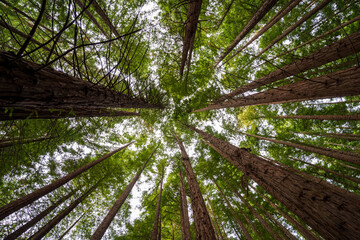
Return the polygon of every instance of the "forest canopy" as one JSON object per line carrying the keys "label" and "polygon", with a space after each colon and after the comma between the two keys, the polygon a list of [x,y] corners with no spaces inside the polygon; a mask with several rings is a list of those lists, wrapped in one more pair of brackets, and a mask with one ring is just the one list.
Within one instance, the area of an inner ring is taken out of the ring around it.
{"label": "forest canopy", "polygon": [[5,239],[222,239],[357,239],[360,233],[360,5],[359,0],[221,0],[215,1],[131,0],[0,0],[0,238]]}

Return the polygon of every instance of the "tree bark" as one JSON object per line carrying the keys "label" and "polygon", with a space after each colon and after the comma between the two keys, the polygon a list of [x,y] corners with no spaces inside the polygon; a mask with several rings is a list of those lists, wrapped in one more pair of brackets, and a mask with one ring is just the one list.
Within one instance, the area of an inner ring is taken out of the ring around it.
{"label": "tree bark", "polygon": [[360,141],[360,135],[353,134],[341,133],[314,133],[304,132],[300,132],[298,133],[309,135],[321,136],[326,137],[336,138],[348,140],[353,141]]}
{"label": "tree bark", "polygon": [[159,218],[160,214],[161,202],[162,188],[164,173],[164,169],[162,175],[161,179],[158,200],[156,209],[156,213],[154,221],[152,236],[152,240],[158,240],[158,235],[159,227],[162,227],[159,224]]}
{"label": "tree bark", "polygon": [[86,212],[84,212],[69,228],[60,236],[58,240],[59,240],[63,239],[66,235],[66,234],[70,232],[73,227],[85,216]]}
{"label": "tree bark", "polygon": [[210,146],[236,167],[256,182],[268,192],[282,203],[322,236],[326,239],[356,239],[360,232],[360,196],[342,189],[320,180],[316,182],[313,177],[303,177],[308,174],[299,175],[294,172],[274,164],[251,153],[244,149],[239,148],[227,143],[191,126],[187,126],[196,132],[205,139]]}
{"label": "tree bark", "polygon": [[67,109],[69,108],[58,109],[40,108],[32,109],[28,108],[24,109],[16,108],[11,113],[5,113],[5,108],[0,108],[0,121],[14,120],[29,119],[52,119],[69,118],[92,117],[108,117],[131,116],[139,116],[140,114],[136,112],[118,111],[118,110],[103,108],[75,108]]}
{"label": "tree bark", "polygon": [[320,3],[307,14],[300,19],[291,26],[289,27],[280,35],[270,44],[257,54],[257,58],[258,57],[282,39],[294,30],[303,23],[310,18],[320,10],[326,6],[327,4],[331,2],[331,0],[324,0]]}
{"label": "tree bark", "polygon": [[350,154],[346,152],[334,149],[327,148],[318,146],[289,142],[261,136],[249,134],[245,135],[249,136],[264,140],[296,148],[306,151],[326,156],[344,161],[350,163],[355,164],[360,166],[360,155]]}
{"label": "tree bark", "polygon": [[120,35],[113,24],[112,24],[110,20],[106,14],[102,9],[99,4],[98,4],[96,0],[94,0],[92,3],[93,7],[94,5],[95,10],[103,20],[105,23],[115,35],[116,37],[120,37]]}
{"label": "tree bark", "polygon": [[27,195],[8,204],[0,208],[0,220],[6,217],[16,211],[22,208],[56,189],[68,182],[82,173],[87,170],[94,166],[128,146],[134,142],[128,144],[111,152],[86,165],[85,165],[71,173],[59,179],[54,182],[39,189]]}
{"label": "tree bark", "polygon": [[17,141],[13,141],[9,139],[8,141],[0,141],[0,148],[4,148],[9,147],[20,144],[26,144],[30,143],[39,142],[47,140],[53,139],[56,137],[39,137],[41,138],[33,139],[26,139]]}
{"label": "tree bark", "polygon": [[262,4],[261,6],[245,26],[244,28],[230,45],[219,58],[214,66],[215,67],[229,54],[244,37],[253,29],[256,25],[266,14],[277,2],[279,0],[265,0]]}
{"label": "tree bark", "polygon": [[193,111],[194,112],[198,112],[208,110],[243,106],[256,105],[277,104],[281,103],[302,101],[336,97],[353,96],[360,94],[360,88],[358,87],[360,84],[360,68],[356,66],[348,69],[342,70],[315,78],[303,80],[276,88],[271,89],[266,91],[251,95],[234,99],[217,104],[212,104],[207,107]]}
{"label": "tree bark", "polygon": [[[351,55],[356,53],[360,51],[360,30],[323,48],[311,54],[288,65],[284,66],[277,70],[276,70],[269,74],[260,78],[241,87],[236,89],[228,94],[224,95],[213,103],[219,103],[232,98],[245,92],[250,91],[257,88],[300,73],[314,68],[319,67],[325,64]],[[310,87],[306,89],[311,89]]]}
{"label": "tree bark", "polygon": [[103,220],[94,233],[91,237],[90,240],[100,240],[104,234],[114,218],[117,213],[120,209],[122,205],[125,201],[139,177],[149,161],[155,153],[155,149],[153,152],[136,174],[117,200],[113,206]]}
{"label": "tree bark", "polygon": [[360,119],[360,114],[356,114],[352,115],[301,115],[283,116],[278,116],[273,118],[284,119],[300,119],[319,120],[325,120],[344,121],[359,121]]}
{"label": "tree bark", "polygon": [[[207,202],[208,201],[210,209],[209,212],[213,217],[213,221],[212,221],[214,229],[215,229],[215,226],[218,232],[218,236],[220,236],[217,238],[221,238],[223,240],[225,239],[217,221],[217,219],[215,215],[212,207],[211,204],[210,200],[208,198]],[[226,236],[226,232],[224,231],[225,236]]]}
{"label": "tree bark", "polygon": [[60,199],[52,205],[40,213],[25,224],[4,238],[4,240],[11,240],[16,239],[24,233],[30,228],[32,227],[38,222],[42,219],[61,204],[73,195],[76,192],[72,191]]}
{"label": "tree bark", "polygon": [[35,240],[41,239],[53,228],[63,219],[74,209],[90,194],[96,189],[99,184],[103,179],[103,178],[99,181],[82,195],[61,212],[43,227],[39,230],[32,236],[28,239]]}
{"label": "tree bark", "polygon": [[212,226],[209,214],[204,201],[203,197],[201,193],[200,188],[195,175],[192,168],[189,158],[183,145],[177,136],[175,135],[178,144],[181,150],[182,157],[184,166],[186,171],[186,175],[189,186],[191,202],[191,205],[193,210],[195,230],[196,230],[196,238],[200,240],[211,240],[216,239],[216,236],[214,228]]}
{"label": "tree bark", "polygon": [[147,103],[140,99],[124,95],[116,91],[85,81],[72,77],[66,74],[52,69],[48,67],[38,70],[42,66],[22,59],[15,60],[15,57],[5,52],[0,52],[0,108],[8,108],[12,107],[36,109],[38,108],[57,109],[96,108],[106,108],[110,107],[121,108],[148,108],[159,107]]}
{"label": "tree bark", "polygon": [[186,195],[184,180],[181,168],[181,166],[179,166],[180,180],[180,191],[179,189],[180,197],[180,208],[181,216],[180,214],[181,219],[181,223],[182,237],[183,240],[191,240],[191,236],[189,219],[188,212],[188,206],[187,202]]}

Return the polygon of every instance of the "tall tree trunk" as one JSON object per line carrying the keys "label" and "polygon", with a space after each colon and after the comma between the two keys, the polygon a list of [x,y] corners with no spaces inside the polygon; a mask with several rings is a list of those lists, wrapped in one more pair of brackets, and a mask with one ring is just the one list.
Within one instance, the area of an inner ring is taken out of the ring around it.
{"label": "tall tree trunk", "polygon": [[180,196],[180,208],[181,216],[180,214],[181,219],[181,223],[182,239],[185,240],[191,240],[191,236],[189,219],[188,212],[188,206],[187,202],[186,195],[184,180],[181,168],[181,166],[179,166],[180,180],[180,186],[179,190]]}
{"label": "tall tree trunk", "polygon": [[5,113],[5,108],[0,108],[0,121],[14,120],[29,119],[58,119],[63,118],[96,117],[107,117],[130,116],[138,116],[141,114],[134,112],[121,111],[117,110],[104,108],[70,108],[72,109],[64,108],[60,109],[42,108],[38,108],[34,109],[28,108],[24,109],[14,108],[10,117],[10,113]]}
{"label": "tall tree trunk", "polygon": [[158,231],[160,226],[159,225],[159,219],[160,213],[161,203],[162,187],[164,174],[164,170],[163,170],[161,179],[160,183],[160,187],[158,199],[156,210],[156,213],[154,221],[152,236],[152,240],[158,240]]}
{"label": "tall tree trunk", "polygon": [[360,135],[355,134],[341,133],[315,133],[303,132],[299,132],[302,134],[311,135],[327,137],[335,138],[344,139],[352,141],[360,141]]}
{"label": "tall tree trunk", "polygon": [[352,115],[301,115],[283,116],[278,116],[273,118],[284,119],[299,119],[318,120],[324,120],[343,121],[359,121],[360,119],[360,114],[356,114]]}
{"label": "tall tree trunk", "polygon": [[27,231],[28,229],[32,227],[47,215],[65,201],[73,195],[76,192],[72,191],[60,199],[52,205],[40,213],[25,224],[4,238],[4,240],[12,240],[17,238]]}
{"label": "tall tree trunk", "polygon": [[69,233],[74,226],[85,216],[86,212],[84,212],[69,228],[57,239],[59,240],[63,239],[67,234],[68,233]]}
{"label": "tall tree trunk", "polygon": [[322,155],[341,160],[347,162],[359,165],[360,167],[360,155],[354,155],[343,151],[317,146],[312,145],[289,142],[261,136],[249,134],[245,135],[249,136],[264,140],[280,144],[296,148],[306,151]]}
{"label": "tall tree trunk", "polygon": [[329,3],[332,1],[330,0],[324,0],[320,3],[308,13],[299,20],[289,27],[276,38],[272,43],[265,47],[262,51],[257,54],[257,58],[258,57],[282,39],[294,30],[303,23],[310,18],[316,13],[323,8]]}
{"label": "tall tree trunk", "polygon": [[39,142],[52,139],[56,138],[54,137],[39,137],[41,138],[33,139],[26,139],[17,141],[13,141],[10,139],[6,141],[1,141],[0,144],[0,148],[4,148],[9,147],[20,144],[26,144],[30,143]]}
{"label": "tall tree trunk", "polygon": [[[215,215],[212,207],[211,204],[210,200],[208,199],[207,201],[209,205],[210,209],[209,208],[209,213],[213,216],[213,220],[212,221],[214,229],[216,228],[218,232],[218,239],[221,238],[222,240],[226,239],[225,238],[222,232],[221,231],[220,226],[219,228],[218,220]],[[225,236],[226,236],[226,232],[224,231]]]}
{"label": "tall tree trunk", "polygon": [[358,87],[360,84],[360,68],[356,66],[351,68],[327,74],[322,76],[304,80],[282,86],[251,95],[234,99],[217,104],[212,104],[207,107],[193,111],[194,112],[198,112],[208,110],[244,106],[257,105],[276,104],[290,102],[328,98],[336,97],[353,96],[360,94],[360,90]]}
{"label": "tall tree trunk", "polygon": [[224,194],[214,179],[213,180],[213,181],[215,184],[223,199],[230,210],[233,216],[241,229],[243,233],[246,237],[246,239],[251,240],[252,238],[248,231],[247,230],[245,226],[241,221],[237,215],[231,204],[225,196]]}
{"label": "tall tree trunk", "polygon": [[63,219],[74,209],[90,194],[96,189],[99,184],[104,178],[102,178],[88,190],[66,208],[62,211],[55,217],[43,227],[28,239],[35,240],[41,239],[52,229]]}
{"label": "tall tree trunk", "polygon": [[117,213],[120,209],[122,205],[123,204],[130,193],[133,187],[143,171],[147,164],[154,154],[156,150],[154,150],[152,154],[150,156],[145,162],[141,168],[133,178],[129,184],[127,186],[115,203],[96,230],[91,237],[90,240],[100,240],[104,234],[114,218]]}
{"label": "tall tree trunk", "polygon": [[299,175],[294,172],[265,160],[249,152],[245,149],[239,148],[191,126],[187,126],[196,132],[205,139],[209,145],[231,163],[282,203],[322,236],[326,239],[356,239],[360,233],[360,196],[339,188],[321,180],[315,181],[313,177],[303,177],[308,174]]}
{"label": "tall tree trunk", "polygon": [[207,209],[202,195],[195,175],[192,168],[189,158],[183,145],[177,136],[175,134],[175,137],[180,148],[184,166],[186,171],[186,175],[189,187],[190,192],[191,204],[193,210],[195,230],[196,230],[196,238],[200,240],[211,240],[216,239],[215,231],[212,226],[209,214]]}
{"label": "tall tree trunk", "polygon": [[[351,55],[357,53],[360,49],[360,30],[323,48],[305,57],[285,66],[281,67],[280,69],[276,70],[269,74],[247,84],[241,87],[236,89],[228,94],[224,95],[213,103],[219,103],[237,96],[248,91],[250,91],[257,88],[300,73],[314,68],[319,67],[325,64]],[[311,89],[310,87],[307,89]]]}
{"label": "tall tree trunk", "polygon": [[106,13],[105,13],[97,2],[98,1],[94,0],[92,3],[92,6],[94,6],[95,10],[103,20],[105,23],[115,35],[117,38],[121,36],[120,35],[113,24],[111,22]]}
{"label": "tall tree trunk", "polygon": [[85,81],[72,77],[66,74],[47,67],[40,70],[41,65],[36,64],[22,59],[15,60],[15,57],[10,54],[0,51],[0,107],[5,108],[16,107],[20,108],[41,109],[45,108],[52,109],[101,108],[115,107],[118,108],[149,108],[158,107],[147,103],[140,99],[127,96],[116,91]]}
{"label": "tall tree trunk", "polygon": [[215,67],[229,54],[244,37],[253,29],[256,25],[266,14],[277,2],[279,0],[265,0],[257,11],[252,17],[232,43],[227,48],[224,52],[219,58],[214,66]]}
{"label": "tall tree trunk", "polygon": [[230,57],[224,62],[224,64],[226,63],[238,54],[244,49],[248,46],[259,37],[269,29],[283,17],[287,14],[303,0],[295,0],[291,2],[290,3],[285,9],[283,9],[274,16],[263,28],[259,31],[244,45],[238,50]]}
{"label": "tall tree trunk", "polygon": [[135,141],[132,142],[105,155],[90,163],[59,179],[54,182],[39,189],[27,195],[8,204],[0,208],[0,220],[31,203],[43,196],[65,184],[85,171],[96,165],[114,154],[127,147]]}

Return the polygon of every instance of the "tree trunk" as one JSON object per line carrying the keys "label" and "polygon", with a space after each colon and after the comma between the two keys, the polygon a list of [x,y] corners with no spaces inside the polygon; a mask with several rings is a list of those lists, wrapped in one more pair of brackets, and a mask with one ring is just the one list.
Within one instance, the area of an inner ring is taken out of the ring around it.
{"label": "tree trunk", "polygon": [[266,14],[277,2],[279,0],[265,0],[257,11],[252,17],[232,43],[227,48],[225,51],[219,58],[214,66],[215,67],[229,54],[244,37],[253,29],[256,25]]}
{"label": "tree trunk", "polygon": [[318,133],[300,132],[298,133],[309,135],[321,136],[326,137],[336,138],[340,139],[344,139],[352,141],[360,141],[360,135],[353,134],[341,133]]}
{"label": "tree trunk", "polygon": [[266,47],[259,53],[257,54],[257,58],[258,57],[282,39],[294,30],[303,23],[310,18],[320,10],[326,6],[327,4],[331,2],[331,0],[324,0],[320,3],[307,14],[304,16],[299,20],[289,27],[281,34],[270,44]]}
{"label": "tree trunk", "polygon": [[343,121],[359,121],[360,119],[360,114],[356,114],[352,115],[301,115],[283,116],[278,116],[273,118],[284,119],[300,119],[319,120],[324,120]]}
{"label": "tree trunk", "polygon": [[222,192],[220,188],[214,179],[213,180],[213,181],[215,184],[220,193],[220,194],[225,202],[226,202],[226,204],[230,210],[233,216],[240,227],[243,233],[246,237],[246,239],[251,240],[252,238],[248,231],[247,230],[245,226],[241,221],[237,215],[231,204],[225,196],[223,192]]}
{"label": "tree trunk", "polygon": [[[257,88],[300,73],[314,68],[319,67],[325,64],[351,55],[357,53],[360,49],[360,30],[323,48],[311,54],[288,65],[284,66],[277,70],[276,70],[269,74],[260,78],[241,87],[236,89],[228,94],[223,96],[214,102],[215,103],[223,102],[224,101],[246,92]],[[311,89],[310,87],[306,89]]]}
{"label": "tree trunk", "polygon": [[145,162],[141,168],[133,178],[129,184],[127,186],[108,213],[103,220],[94,233],[91,237],[90,240],[100,240],[104,234],[114,218],[117,213],[120,209],[122,205],[125,201],[139,177],[149,161],[155,153],[155,149],[152,154],[150,156]]}
{"label": "tree trunk", "polygon": [[42,108],[32,109],[28,108],[24,109],[14,108],[10,116],[10,112],[6,113],[4,108],[0,108],[0,121],[14,120],[29,119],[52,119],[69,118],[92,117],[107,117],[130,116],[138,116],[141,114],[134,112],[120,111],[111,109],[103,108],[75,108],[69,109],[65,108],[61,109],[55,108],[57,109]]}
{"label": "tree trunk", "polygon": [[280,166],[265,160],[243,149],[234,146],[222,140],[216,138],[206,133],[191,126],[187,126],[196,132],[205,139],[210,146],[236,167],[256,182],[268,192],[282,203],[322,236],[326,239],[356,239],[360,233],[360,196],[339,188],[321,180],[315,182],[313,177],[303,177],[308,174],[299,175]]}
{"label": "tree trunk", "polygon": [[186,171],[186,175],[189,187],[190,192],[191,204],[193,210],[195,230],[196,230],[196,239],[203,240],[211,240],[216,239],[215,231],[212,226],[209,214],[207,209],[202,195],[195,175],[192,168],[189,158],[183,145],[177,136],[175,135],[177,141],[180,148],[184,166]]}
{"label": "tree trunk", "polygon": [[14,212],[31,203],[43,196],[56,189],[68,182],[82,173],[111,156],[123,149],[127,147],[135,141],[132,142],[105,155],[90,163],[59,179],[54,182],[35,191],[25,196],[6,205],[0,208],[0,220],[6,217]]}
{"label": "tree trunk", "polygon": [[152,236],[152,240],[158,240],[158,231],[160,226],[159,225],[159,218],[160,214],[161,202],[162,188],[164,173],[164,169],[162,175],[161,179],[158,200],[156,209],[156,213],[154,221]]}
{"label": "tree trunk", "polygon": [[74,209],[90,194],[96,189],[99,184],[104,178],[103,178],[99,181],[81,196],[73,202],[66,208],[55,217],[43,227],[28,239],[35,240],[41,239],[53,228],[63,219]]}
{"label": "tree trunk", "polygon": [[226,63],[238,54],[244,49],[248,46],[259,37],[269,29],[283,17],[287,14],[303,0],[294,0],[284,9],[277,13],[263,28],[259,31],[243,46],[238,50],[230,57],[224,62],[224,64]]}
{"label": "tree trunk", "polygon": [[[218,238],[222,238],[220,239],[224,240],[225,238],[222,233],[217,220],[218,220],[215,215],[212,207],[211,204],[210,200],[208,199],[207,201],[209,204],[210,209],[209,212],[213,217],[213,219],[212,223],[216,223],[212,225],[214,226],[213,227],[217,229],[218,233]],[[226,236],[226,232],[224,231],[225,236]]]}
{"label": "tree trunk", "polygon": [[38,222],[42,219],[61,204],[73,195],[76,192],[72,191],[60,199],[52,205],[40,213],[25,224],[4,238],[4,240],[11,240],[16,239],[24,233],[30,228],[32,227]]}
{"label": "tree trunk", "polygon": [[36,109],[38,108],[59,109],[94,108],[106,108],[110,107],[123,108],[148,108],[159,107],[147,103],[140,99],[127,96],[116,91],[85,81],[72,77],[66,74],[52,69],[48,67],[38,70],[42,66],[22,59],[15,60],[15,57],[10,54],[0,51],[0,108],[10,108],[12,107]]}
{"label": "tree trunk", "polygon": [[106,13],[105,13],[97,2],[96,0],[95,0],[92,2],[92,6],[96,9],[95,10],[103,20],[105,23],[115,35],[117,38],[121,36],[120,35],[114,26],[111,22]]}
{"label": "tree trunk", "polygon": [[66,235],[66,234],[70,232],[73,227],[85,216],[86,212],[84,212],[69,228],[60,236],[58,240],[59,240],[63,239]]}
{"label": "tree trunk", "polygon": [[10,139],[6,141],[0,141],[0,148],[4,148],[9,147],[20,144],[26,144],[30,143],[39,142],[47,140],[53,139],[56,137],[39,137],[41,138],[33,139],[26,139],[17,141],[13,141]]}
{"label": "tree trunk", "polygon": [[181,166],[179,166],[180,178],[180,191],[179,189],[180,197],[180,208],[181,216],[180,214],[181,219],[181,223],[182,237],[183,240],[191,240],[191,236],[189,219],[188,212],[188,208],[186,196],[185,187]]}
{"label": "tree trunk", "polygon": [[251,95],[234,99],[217,104],[212,104],[207,107],[193,111],[194,112],[198,112],[208,110],[243,106],[256,105],[277,104],[281,103],[302,101],[336,97],[353,96],[360,94],[360,88],[358,87],[360,84],[360,68],[356,66],[348,69],[342,70],[318,77],[310,79],[303,80],[276,88],[271,89],[266,91]]}
{"label": "tree trunk", "polygon": [[256,135],[248,134],[245,135],[249,136],[264,140],[280,144],[296,148],[306,151],[326,156],[344,161],[350,163],[355,164],[360,166],[360,155],[356,155],[350,154],[346,152],[334,149],[327,148],[318,146],[288,142],[271,138],[264,137]]}

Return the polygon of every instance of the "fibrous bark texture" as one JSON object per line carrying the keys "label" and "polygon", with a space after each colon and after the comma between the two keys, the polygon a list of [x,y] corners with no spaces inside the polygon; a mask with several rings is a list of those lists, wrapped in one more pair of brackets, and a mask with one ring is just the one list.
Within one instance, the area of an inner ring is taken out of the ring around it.
{"label": "fibrous bark texture", "polygon": [[187,126],[195,131],[207,141],[209,145],[213,148],[226,159],[262,187],[270,194],[284,204],[290,210],[326,239],[356,239],[360,233],[360,196],[322,181],[312,177],[305,173],[299,175],[295,172],[282,167],[259,157],[251,153],[244,149],[239,148],[191,126]]}
{"label": "fibrous bark texture", "polygon": [[191,240],[191,236],[189,219],[188,210],[188,206],[186,196],[185,185],[182,171],[181,167],[179,167],[180,179],[180,201],[181,223],[182,239],[185,240]]}
{"label": "fibrous bark texture", "polygon": [[163,183],[164,171],[163,171],[160,184],[160,187],[158,199],[156,210],[156,214],[155,216],[153,229],[152,236],[152,240],[158,240],[158,235],[159,227],[161,228],[161,224],[159,225],[159,220],[161,205],[162,186]]}
{"label": "fibrous bark texture", "polygon": [[356,114],[352,115],[302,115],[278,116],[274,118],[283,119],[299,119],[318,120],[325,120],[344,121],[358,121],[360,120],[360,116],[359,114]]}

